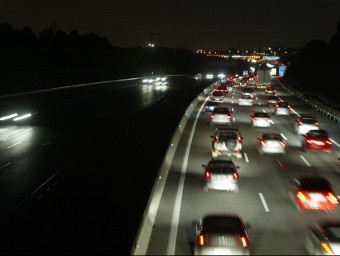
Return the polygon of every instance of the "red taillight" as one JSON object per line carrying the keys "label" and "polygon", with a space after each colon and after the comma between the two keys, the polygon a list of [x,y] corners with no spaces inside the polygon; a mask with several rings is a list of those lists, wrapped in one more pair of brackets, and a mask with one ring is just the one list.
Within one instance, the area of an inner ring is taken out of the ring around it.
{"label": "red taillight", "polygon": [[330,145],[332,144],[332,142],[328,140],[326,140],[326,143]]}
{"label": "red taillight", "polygon": [[243,138],[240,136],[238,136],[238,139],[241,143]]}
{"label": "red taillight", "polygon": [[216,136],[214,136],[213,140],[216,141],[218,140],[218,137]]}
{"label": "red taillight", "polygon": [[315,122],[315,125],[319,126],[319,122]]}
{"label": "red taillight", "polygon": [[204,246],[205,244],[205,238],[203,234],[200,234],[197,239],[198,245],[200,246]]}
{"label": "red taillight", "polygon": [[256,118],[252,118],[252,121],[255,122],[256,120]]}
{"label": "red taillight", "polygon": [[234,172],[233,177],[234,180],[238,180],[239,178],[239,176],[237,172]]}
{"label": "red taillight", "polygon": [[298,121],[297,123],[298,125],[302,125],[304,123],[302,121]]}
{"label": "red taillight", "polygon": [[330,245],[326,242],[322,242],[321,245],[322,249],[328,254],[333,255],[334,253]]}
{"label": "red taillight", "polygon": [[204,174],[205,179],[211,179],[211,175],[209,171],[207,169]]}
{"label": "red taillight", "polygon": [[241,243],[243,247],[244,248],[248,247],[248,240],[245,236],[241,236]]}
{"label": "red taillight", "polygon": [[260,140],[261,144],[264,145],[267,143],[263,140]]}
{"label": "red taillight", "polygon": [[216,115],[212,114],[210,116],[211,118],[215,118],[213,117]]}
{"label": "red taillight", "polygon": [[232,118],[230,114],[228,115],[228,119],[231,119]]}

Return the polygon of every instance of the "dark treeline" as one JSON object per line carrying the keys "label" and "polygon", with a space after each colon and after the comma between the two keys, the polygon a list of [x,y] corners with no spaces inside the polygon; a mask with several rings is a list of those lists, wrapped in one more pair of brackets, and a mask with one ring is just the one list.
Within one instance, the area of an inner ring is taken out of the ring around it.
{"label": "dark treeline", "polygon": [[337,23],[337,34],[331,36],[329,41],[327,42],[320,40],[312,40],[303,47],[299,49],[296,54],[289,56],[282,57],[282,61],[288,65],[285,79],[292,88],[303,91],[306,96],[317,98],[325,103],[336,107],[340,109],[340,103],[337,96],[337,92],[339,91],[340,81],[340,22]]}
{"label": "dark treeline", "polygon": [[135,77],[168,74],[193,74],[206,71],[207,68],[216,66],[220,67],[227,66],[226,60],[193,54],[190,50],[167,48],[150,48],[144,47],[126,48],[111,46],[107,39],[99,36],[93,32],[81,36],[76,29],[68,33],[60,29],[46,28],[37,35],[34,34],[31,28],[14,29],[9,23],[0,24],[0,66],[1,70],[0,81],[0,95],[11,93],[36,90],[75,84]]}

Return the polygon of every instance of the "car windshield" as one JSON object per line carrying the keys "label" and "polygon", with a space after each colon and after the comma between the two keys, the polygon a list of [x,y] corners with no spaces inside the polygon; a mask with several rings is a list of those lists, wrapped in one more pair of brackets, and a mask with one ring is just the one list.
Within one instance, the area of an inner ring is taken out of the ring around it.
{"label": "car windshield", "polygon": [[328,133],[326,131],[322,130],[312,130],[314,131],[310,131],[306,134],[308,134],[308,137],[313,138],[328,138]]}
{"label": "car windshield", "polygon": [[319,178],[321,179],[304,179],[300,180],[300,186],[302,190],[311,191],[316,191],[323,192],[331,191],[330,185],[328,181],[325,179]]}
{"label": "car windshield", "polygon": [[243,228],[242,223],[239,218],[234,217],[218,216],[213,216],[215,217],[210,217],[205,219],[203,223],[204,232],[209,233],[220,233],[239,234],[243,234],[244,232]]}
{"label": "car windshield", "polygon": [[263,137],[264,140],[281,140],[282,138],[280,134],[264,134]]}
{"label": "car windshield", "polygon": [[259,113],[255,113],[254,116],[255,117],[262,117],[269,118],[269,115],[267,113],[261,112],[257,112]]}

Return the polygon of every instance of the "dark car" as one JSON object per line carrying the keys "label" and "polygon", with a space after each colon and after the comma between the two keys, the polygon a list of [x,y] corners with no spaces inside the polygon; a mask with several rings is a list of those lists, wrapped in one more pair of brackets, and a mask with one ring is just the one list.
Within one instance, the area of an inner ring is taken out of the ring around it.
{"label": "dark car", "polygon": [[330,183],[326,178],[316,175],[301,175],[301,176],[292,181],[291,182],[291,187],[289,193],[289,195],[295,206],[298,210],[314,210],[331,211],[335,211],[337,208],[339,200],[334,192]]}
{"label": "dark car", "polygon": [[204,216],[201,220],[195,223],[195,230],[196,228],[195,236],[194,255],[250,255],[249,236],[248,238],[247,228],[241,217],[231,214],[212,214]]}

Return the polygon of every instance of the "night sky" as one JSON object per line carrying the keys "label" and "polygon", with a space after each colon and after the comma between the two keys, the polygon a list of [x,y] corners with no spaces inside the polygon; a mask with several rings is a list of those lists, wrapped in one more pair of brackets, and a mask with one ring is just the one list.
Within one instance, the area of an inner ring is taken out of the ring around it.
{"label": "night sky", "polygon": [[0,0],[0,23],[9,23],[16,29],[31,27],[36,36],[54,20],[58,27],[68,33],[73,30],[78,30],[80,35],[94,32],[99,36],[107,38],[112,46],[131,47],[146,44],[151,38],[157,46],[186,48],[191,49],[227,49],[233,47],[243,49],[249,48],[254,49],[264,46],[294,48],[302,47],[311,40],[319,39],[328,42],[332,35],[337,34],[337,23],[340,19],[340,0],[214,0],[82,0]]}

